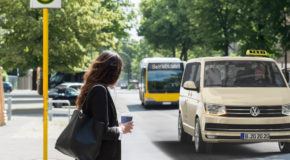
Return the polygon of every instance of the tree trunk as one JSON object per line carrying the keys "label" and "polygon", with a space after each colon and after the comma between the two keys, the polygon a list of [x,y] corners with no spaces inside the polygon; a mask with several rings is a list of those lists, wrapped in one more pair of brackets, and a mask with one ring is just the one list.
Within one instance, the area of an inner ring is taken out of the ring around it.
{"label": "tree trunk", "polygon": [[176,54],[175,47],[172,47],[172,56],[175,57],[176,57]]}
{"label": "tree trunk", "polygon": [[226,43],[224,47],[224,51],[225,55],[223,56],[229,56],[229,52],[228,47],[229,49],[229,44],[227,40]]}
{"label": "tree trunk", "polygon": [[[188,58],[187,51],[188,51],[188,48],[186,46],[185,42],[182,44],[182,51],[181,54],[183,56],[184,59],[183,59],[184,61],[187,61]],[[182,60],[182,59],[181,60]]]}
{"label": "tree trunk", "polygon": [[182,52],[181,51],[180,58],[182,60],[184,56]]}

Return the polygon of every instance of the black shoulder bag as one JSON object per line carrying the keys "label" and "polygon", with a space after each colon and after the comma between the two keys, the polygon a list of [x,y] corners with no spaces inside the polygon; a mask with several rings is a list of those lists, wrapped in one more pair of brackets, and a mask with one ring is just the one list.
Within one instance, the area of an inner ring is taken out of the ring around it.
{"label": "black shoulder bag", "polygon": [[[105,127],[105,123],[96,121],[94,117],[86,115],[80,110],[75,110],[68,125],[63,131],[58,138],[55,145],[55,149],[71,157],[75,158],[79,160],[95,160],[98,156],[100,151],[102,139]],[[82,106],[83,106],[89,96],[91,91],[90,91],[87,96]],[[87,109],[87,104],[86,107]]]}

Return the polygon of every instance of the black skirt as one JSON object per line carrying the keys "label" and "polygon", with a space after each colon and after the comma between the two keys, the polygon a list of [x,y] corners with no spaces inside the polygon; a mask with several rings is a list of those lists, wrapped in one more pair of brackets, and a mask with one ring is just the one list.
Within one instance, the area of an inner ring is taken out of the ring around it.
{"label": "black skirt", "polygon": [[99,155],[97,159],[95,160],[121,160],[121,141],[117,140],[118,141],[103,141],[102,144],[101,150]]}

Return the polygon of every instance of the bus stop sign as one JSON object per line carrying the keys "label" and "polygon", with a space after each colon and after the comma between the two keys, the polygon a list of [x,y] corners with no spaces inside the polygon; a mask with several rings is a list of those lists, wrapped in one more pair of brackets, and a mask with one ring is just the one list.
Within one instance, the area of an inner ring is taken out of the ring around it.
{"label": "bus stop sign", "polygon": [[61,0],[30,0],[30,8],[61,8]]}

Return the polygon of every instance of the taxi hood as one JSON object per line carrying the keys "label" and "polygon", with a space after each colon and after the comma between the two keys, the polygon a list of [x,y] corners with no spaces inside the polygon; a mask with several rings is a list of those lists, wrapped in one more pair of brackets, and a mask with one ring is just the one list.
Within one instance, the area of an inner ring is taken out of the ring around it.
{"label": "taxi hood", "polygon": [[253,88],[244,88],[240,87],[238,88],[203,88],[201,94],[202,92],[202,98],[204,103],[208,103],[224,105],[239,105],[243,106],[254,105],[279,105],[290,104],[290,89],[288,88],[261,88],[257,87]]}

